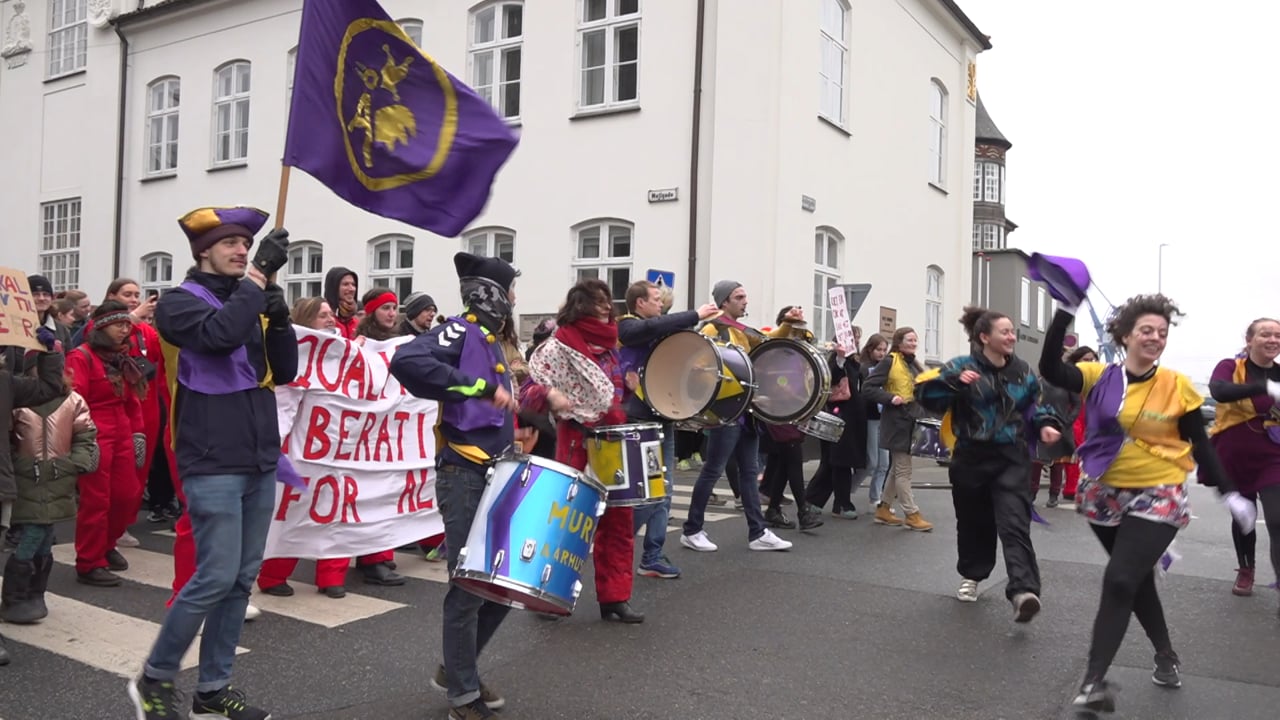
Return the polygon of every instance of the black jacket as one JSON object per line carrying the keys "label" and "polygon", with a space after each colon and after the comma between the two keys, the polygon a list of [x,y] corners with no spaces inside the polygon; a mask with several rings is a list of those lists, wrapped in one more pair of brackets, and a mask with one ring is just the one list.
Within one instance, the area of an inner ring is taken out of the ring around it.
{"label": "black jacket", "polygon": [[[252,282],[193,270],[186,278],[205,287],[225,305],[219,310],[180,288],[161,297],[156,308],[156,328],[164,340],[174,347],[212,354],[228,354],[243,345],[259,381],[267,379],[268,367],[273,385],[283,385],[293,381],[298,371],[298,344],[292,325],[262,327],[262,316],[266,303],[266,294]],[[177,463],[181,477],[227,474],[259,474],[274,471],[281,453],[274,390],[261,388],[224,395],[205,395],[177,385],[173,394],[174,442]]]}

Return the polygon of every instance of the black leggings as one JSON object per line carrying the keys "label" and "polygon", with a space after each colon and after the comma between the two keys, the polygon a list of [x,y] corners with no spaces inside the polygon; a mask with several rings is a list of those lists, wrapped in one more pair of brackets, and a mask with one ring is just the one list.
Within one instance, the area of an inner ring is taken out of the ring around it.
{"label": "black leggings", "polygon": [[[1273,571],[1280,577],[1280,486],[1271,486],[1258,492],[1258,502],[1262,507],[1262,513],[1267,521],[1267,526],[1270,542],[1270,552]],[[1233,540],[1240,568],[1254,568],[1256,564],[1256,548],[1257,534],[1256,529],[1247,535],[1242,532],[1234,520],[1231,525]]]}
{"label": "black leggings", "polygon": [[1172,651],[1168,630],[1155,582],[1155,566],[1179,530],[1174,526],[1127,515],[1117,527],[1090,526],[1110,557],[1104,573],[1100,603],[1094,625],[1086,678],[1095,681],[1104,678],[1126,634],[1131,614],[1135,615],[1158,653]]}
{"label": "black leggings", "polygon": [[798,511],[803,513],[806,509],[806,505],[803,470],[803,445],[799,442],[793,443],[776,443],[767,456],[762,489],[768,492],[770,510],[778,510],[782,502],[785,489],[789,483]]}

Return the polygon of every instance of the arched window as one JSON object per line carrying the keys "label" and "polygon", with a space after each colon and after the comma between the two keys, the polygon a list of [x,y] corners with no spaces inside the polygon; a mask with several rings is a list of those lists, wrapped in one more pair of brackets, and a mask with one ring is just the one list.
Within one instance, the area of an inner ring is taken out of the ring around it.
{"label": "arched window", "polygon": [[304,240],[291,242],[288,248],[288,255],[283,275],[287,301],[291,305],[300,298],[321,296],[323,292],[324,267],[323,260],[323,246],[317,242]]}
{"label": "arched window", "polygon": [[488,227],[474,229],[464,236],[463,250],[475,255],[497,257],[509,263],[514,264],[514,255],[515,231],[505,227]]}
{"label": "arched window", "polygon": [[626,220],[607,218],[599,218],[586,221],[573,227],[572,234],[575,249],[573,258],[574,282],[587,278],[597,278],[609,285],[614,301],[620,312],[625,312],[625,293],[632,280],[632,249],[634,237],[634,224]]}
{"label": "arched window", "polygon": [[414,239],[404,235],[384,235],[370,241],[369,276],[371,287],[385,287],[390,289],[402,300],[412,292],[414,259]]}
{"label": "arched window", "polygon": [[942,189],[946,189],[947,124],[947,111],[948,93],[940,81],[936,79],[931,80],[929,92],[929,182]]}
{"label": "arched window", "polygon": [[842,127],[845,123],[845,103],[844,90],[846,86],[849,38],[849,6],[845,0],[823,0],[820,28],[820,115]]}
{"label": "arched window", "polygon": [[141,289],[144,297],[153,293],[158,294],[173,286],[173,259],[171,254],[164,252],[157,252],[142,256],[140,269]]}
{"label": "arched window", "polygon": [[250,108],[251,64],[244,60],[236,60],[221,66],[215,71],[213,113],[214,119],[213,166],[243,163],[248,157]]}
{"label": "arched window", "polygon": [[407,18],[397,21],[402,30],[406,33],[415,45],[421,48],[423,43],[423,20]]}
{"label": "arched window", "polygon": [[829,291],[842,280],[841,261],[841,253],[844,237],[834,228],[824,226],[816,228],[814,243],[813,305],[810,310],[811,316],[809,320],[818,340],[824,342],[834,336],[834,326],[830,310]]}
{"label": "arched window", "polygon": [[180,80],[176,77],[166,77],[155,80],[147,86],[147,105],[146,176],[156,176],[176,173],[178,158],[180,87]]}
{"label": "arched window", "polygon": [[942,350],[942,325],[944,281],[944,271],[940,268],[932,265],[927,268],[926,278],[924,352],[926,359],[935,360],[941,360]]}
{"label": "arched window", "polygon": [[491,2],[471,11],[470,17],[471,31],[469,35],[469,72],[472,88],[494,106],[500,116],[507,119],[516,119],[520,114],[520,85],[522,65],[523,6],[521,2]]}

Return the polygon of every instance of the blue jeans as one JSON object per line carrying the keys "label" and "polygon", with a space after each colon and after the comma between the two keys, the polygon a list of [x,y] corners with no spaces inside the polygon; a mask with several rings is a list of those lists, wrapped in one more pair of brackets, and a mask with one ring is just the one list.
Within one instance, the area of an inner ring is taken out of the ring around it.
{"label": "blue jeans", "polygon": [[[478,657],[509,611],[509,607],[487,601],[451,583],[443,602],[443,652],[449,702],[454,707],[465,706],[480,697],[480,679],[477,667]],[[436,499],[444,521],[447,552],[447,563],[450,573],[456,567],[460,551],[467,543],[470,528],[486,486],[485,470],[481,466],[464,467],[446,463],[439,467],[436,479]]]}
{"label": "blue jeans", "polygon": [[197,692],[214,692],[228,685],[252,585],[259,571],[275,501],[276,472],[251,475],[215,475],[190,477],[183,483],[196,549],[196,572],[174,600],[143,670],[149,679],[172,681],[179,672],[181,659],[204,623],[200,647]]}
{"label": "blue jeans", "polygon": [[688,516],[683,526],[683,535],[693,535],[703,530],[706,507],[716,483],[723,473],[730,457],[736,458],[741,478],[739,489],[748,527],[748,540],[755,540],[764,534],[766,527],[760,504],[757,478],[759,473],[759,438],[753,424],[738,423],[709,430],[704,463],[693,490]]}
{"label": "blue jeans", "polygon": [[868,466],[866,473],[870,481],[869,486],[869,498],[872,505],[878,504],[881,500],[883,490],[890,466],[890,451],[879,447],[880,429],[881,420],[873,419],[868,421],[867,430],[867,448]]}
{"label": "blue jeans", "polygon": [[638,532],[643,525],[646,529],[640,566],[653,565],[661,560],[663,548],[667,534],[673,488],[673,481],[671,470],[675,461],[675,431],[671,424],[663,424],[663,453],[666,489],[667,494],[662,502],[634,508],[634,532]]}
{"label": "blue jeans", "polygon": [[50,524],[26,524],[15,527],[20,531],[18,544],[14,551],[14,555],[18,561],[31,561],[38,557],[51,556],[54,536],[54,526]]}

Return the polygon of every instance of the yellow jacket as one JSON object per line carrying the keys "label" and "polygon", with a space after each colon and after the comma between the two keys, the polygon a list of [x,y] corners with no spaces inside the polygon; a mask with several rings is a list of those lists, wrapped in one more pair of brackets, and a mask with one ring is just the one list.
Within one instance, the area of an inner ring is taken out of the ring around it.
{"label": "yellow jacket", "polygon": [[892,395],[896,395],[903,398],[904,404],[914,402],[915,379],[902,354],[898,352],[889,353],[892,359],[892,364],[883,389]]}
{"label": "yellow jacket", "polygon": [[[753,349],[767,339],[791,338],[800,335],[801,331],[793,328],[791,323],[785,322],[777,328],[764,333],[753,328],[742,329],[718,322],[712,321],[702,327],[701,332],[706,336],[723,341],[747,350]],[[804,339],[802,335],[796,339]]]}

